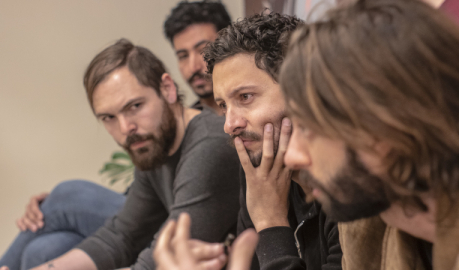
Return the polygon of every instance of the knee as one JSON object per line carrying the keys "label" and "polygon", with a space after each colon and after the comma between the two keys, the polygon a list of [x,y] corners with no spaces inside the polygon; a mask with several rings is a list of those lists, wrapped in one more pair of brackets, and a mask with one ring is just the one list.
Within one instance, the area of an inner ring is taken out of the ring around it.
{"label": "knee", "polygon": [[42,211],[49,212],[49,211],[63,209],[68,210],[68,207],[74,205],[78,205],[84,202],[89,198],[93,197],[95,192],[99,186],[91,182],[82,180],[68,180],[70,181],[65,181],[57,185],[50,194],[45,200],[41,206]]}
{"label": "knee", "polygon": [[53,200],[55,199],[61,201],[63,199],[67,201],[73,198],[77,198],[84,195],[89,193],[93,193],[95,189],[99,187],[99,186],[91,182],[83,180],[69,180],[59,183],[53,190],[48,197],[47,200]]}
{"label": "knee", "polygon": [[21,269],[30,269],[45,263],[62,255],[71,249],[80,242],[84,239],[79,235],[71,232],[57,232],[43,235],[35,239],[28,244],[24,250],[21,257]]}

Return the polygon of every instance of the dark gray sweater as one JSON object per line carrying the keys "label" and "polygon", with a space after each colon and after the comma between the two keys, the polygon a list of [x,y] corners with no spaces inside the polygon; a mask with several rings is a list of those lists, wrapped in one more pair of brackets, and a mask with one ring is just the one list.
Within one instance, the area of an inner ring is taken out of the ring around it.
{"label": "dark gray sweater", "polygon": [[135,171],[135,179],[129,191],[125,205],[118,214],[111,219],[93,235],[76,247],[87,253],[92,259],[100,270],[120,268],[132,265],[132,269],[156,269],[152,256],[152,249],[155,245],[155,236],[165,221],[169,219],[176,219],[181,212],[188,212],[192,217],[191,237],[209,242],[222,242],[229,232],[235,232],[239,205],[238,200],[239,190],[238,171],[239,161],[236,151],[227,144],[228,136],[223,131],[224,118],[217,116],[209,110],[205,110],[192,119],[187,127],[184,138],[178,151],[168,158],[167,162],[157,169],[149,171]]}

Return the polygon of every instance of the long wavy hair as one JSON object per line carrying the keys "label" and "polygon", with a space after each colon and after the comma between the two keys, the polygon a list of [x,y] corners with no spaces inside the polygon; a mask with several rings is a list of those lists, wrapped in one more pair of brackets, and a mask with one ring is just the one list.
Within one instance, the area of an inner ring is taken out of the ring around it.
{"label": "long wavy hair", "polygon": [[301,27],[292,35],[287,54],[280,73],[280,81],[290,113],[301,118],[311,129],[320,134],[342,140],[355,149],[372,148],[364,143],[370,138],[377,141],[387,141],[393,148],[384,161],[387,166],[389,181],[405,202],[423,208],[418,195],[424,192],[441,192],[456,201],[459,189],[459,27],[442,13],[417,0],[359,0],[330,12],[323,20]]}

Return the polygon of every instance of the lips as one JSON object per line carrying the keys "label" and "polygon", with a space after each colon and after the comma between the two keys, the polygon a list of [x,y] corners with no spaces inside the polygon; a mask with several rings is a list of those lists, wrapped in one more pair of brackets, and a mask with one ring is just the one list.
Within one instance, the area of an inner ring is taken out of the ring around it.
{"label": "lips", "polygon": [[130,148],[134,150],[145,146],[147,144],[148,140],[141,140],[143,141],[139,141],[131,144],[130,147]]}

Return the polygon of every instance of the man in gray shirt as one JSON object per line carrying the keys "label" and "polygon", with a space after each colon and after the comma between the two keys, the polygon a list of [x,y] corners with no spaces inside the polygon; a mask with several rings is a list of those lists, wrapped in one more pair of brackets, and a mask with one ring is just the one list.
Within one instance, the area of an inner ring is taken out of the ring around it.
{"label": "man in gray shirt", "polygon": [[175,218],[182,212],[188,212],[194,220],[191,230],[192,237],[209,242],[223,241],[228,233],[235,231],[238,209],[238,197],[239,185],[236,179],[238,171],[238,158],[236,152],[226,143],[227,137],[223,131],[224,119],[206,109],[202,111],[183,107],[178,100],[176,86],[159,59],[146,49],[134,45],[123,38],[97,55],[90,64],[86,72],[84,82],[90,104],[97,118],[102,122],[109,133],[130,155],[136,167],[134,180],[123,209],[93,235],[89,237],[78,246],[62,256],[35,269],[111,269],[132,266],[132,269],[155,269],[150,247],[155,245],[154,236],[166,220]]}

